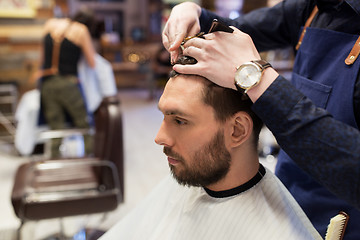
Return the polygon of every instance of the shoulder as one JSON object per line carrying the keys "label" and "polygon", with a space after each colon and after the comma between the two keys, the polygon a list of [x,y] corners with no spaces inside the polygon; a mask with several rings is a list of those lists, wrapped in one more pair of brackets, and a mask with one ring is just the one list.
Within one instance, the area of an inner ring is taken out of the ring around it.
{"label": "shoulder", "polygon": [[50,30],[55,28],[60,24],[61,20],[61,19],[52,18],[48,20],[47,20],[44,25],[44,30],[45,32],[49,32]]}
{"label": "shoulder", "polygon": [[81,23],[73,21],[74,22],[71,22],[69,27],[67,30],[66,37],[74,43],[79,46],[84,46],[84,45],[90,37],[89,31],[85,25]]}
{"label": "shoulder", "polygon": [[77,43],[78,45],[82,46],[89,40],[87,39],[91,39],[91,37],[88,29],[84,24],[77,22],[73,21],[75,22],[72,22],[71,29],[69,29],[70,34],[73,41]]}
{"label": "shoulder", "polygon": [[74,21],[73,23],[72,21],[72,25],[71,27],[75,30],[80,33],[88,33],[88,28],[83,24],[79,22]]}
{"label": "shoulder", "polygon": [[53,25],[58,22],[61,21],[60,19],[52,18],[50,19],[49,19],[45,22],[45,26],[49,26]]}

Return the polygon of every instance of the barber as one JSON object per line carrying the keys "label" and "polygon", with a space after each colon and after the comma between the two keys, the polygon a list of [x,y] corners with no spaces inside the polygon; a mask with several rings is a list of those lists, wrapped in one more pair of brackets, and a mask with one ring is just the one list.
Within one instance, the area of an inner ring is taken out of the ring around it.
{"label": "barber", "polygon": [[[297,200],[319,232],[324,236],[329,219],[339,211],[345,211],[351,216],[344,239],[360,239],[360,230],[357,225],[360,220],[360,179],[360,165],[359,132],[356,128],[360,125],[360,113],[359,109],[360,83],[358,76],[360,60],[350,54],[357,51],[356,46],[360,25],[354,23],[360,21],[358,1],[320,0],[287,0],[271,8],[259,9],[234,20],[221,18],[193,3],[185,3],[175,6],[163,31],[163,44],[170,51],[173,62],[177,57],[179,46],[183,39],[200,31],[207,32],[213,18],[217,18],[246,32],[247,34],[235,29],[234,33],[213,33],[205,35],[205,39],[195,38],[185,43],[183,53],[198,59],[198,64],[182,66],[176,64],[173,69],[181,73],[202,75],[210,80],[223,79],[222,86],[235,88],[234,81],[235,76],[239,79],[239,67],[247,62],[260,59],[258,52],[283,47],[292,46],[297,49],[292,78],[292,84],[302,92],[297,91],[270,67],[264,71],[259,84],[246,93],[255,102],[254,109],[266,109],[263,104],[272,104],[272,112],[257,112],[272,131],[285,152],[280,152],[276,169],[277,174]],[[288,108],[291,100],[283,100],[279,97],[294,97],[299,101],[289,114],[275,115]],[[255,90],[260,88],[265,93],[258,99],[252,95]],[[307,21],[309,26],[299,42],[299,37]],[[312,102],[317,106],[325,109],[333,115],[336,121],[325,111],[315,107]]]}

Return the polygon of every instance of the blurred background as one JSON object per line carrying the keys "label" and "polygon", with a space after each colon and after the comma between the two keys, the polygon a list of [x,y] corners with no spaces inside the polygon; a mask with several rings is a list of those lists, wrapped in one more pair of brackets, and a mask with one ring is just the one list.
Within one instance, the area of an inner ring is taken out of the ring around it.
{"label": "blurred background", "polygon": [[[115,209],[107,213],[85,214],[25,222],[21,229],[21,239],[60,239],[59,231],[67,239],[95,239],[119,220],[139,202],[168,172],[168,167],[161,148],[154,143],[154,139],[162,120],[162,115],[157,109],[157,103],[167,79],[170,68],[169,55],[162,47],[161,38],[162,29],[170,13],[171,8],[182,1],[178,0],[1,0],[0,5],[0,193],[0,240],[8,240],[17,239],[21,220],[15,213],[12,203],[12,193],[15,182],[15,175],[19,166],[31,162],[43,161],[46,157],[46,142],[38,141],[34,151],[25,155],[20,154],[14,146],[15,137],[18,125],[15,115],[20,101],[26,92],[37,87],[28,80],[39,67],[42,38],[42,27],[46,20],[53,17],[68,17],[83,8],[90,9],[95,14],[96,22],[90,31],[98,53],[110,62],[114,75],[122,117],[122,139],[121,146],[123,158],[123,176],[121,180],[124,187],[123,198]],[[235,18],[254,9],[275,4],[280,0],[199,0],[193,1],[205,8],[210,9],[225,17]],[[273,171],[276,163],[277,144],[269,131],[265,128],[261,135],[259,151],[262,163]],[[294,62],[291,49],[262,53],[262,57],[268,60],[281,73],[287,77]]]}

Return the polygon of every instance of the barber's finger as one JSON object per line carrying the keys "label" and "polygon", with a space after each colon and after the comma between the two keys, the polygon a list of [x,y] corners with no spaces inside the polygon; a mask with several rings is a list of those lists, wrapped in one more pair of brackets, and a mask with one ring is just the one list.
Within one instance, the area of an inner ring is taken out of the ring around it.
{"label": "barber's finger", "polygon": [[198,58],[203,52],[200,48],[193,46],[189,46],[183,49],[183,55],[194,57],[195,59],[199,59]]}
{"label": "barber's finger", "polygon": [[163,45],[167,51],[169,49],[170,45],[169,39],[167,35],[163,33],[162,36],[162,41]]}
{"label": "barber's finger", "polygon": [[165,25],[164,29],[162,33],[162,39],[164,46],[167,50],[170,50],[170,47],[174,44],[172,43],[176,40],[176,36],[179,34],[180,30],[179,32],[180,27],[175,24],[172,24],[171,21],[168,21]]}
{"label": "barber's finger", "polygon": [[175,34],[175,37],[171,43],[170,47],[169,48],[170,51],[176,50],[176,49],[180,48],[180,46],[182,42],[185,37],[186,33],[184,32],[179,32]]}
{"label": "barber's finger", "polygon": [[177,49],[173,51],[170,51],[170,56],[171,64],[174,64],[177,60],[180,54],[180,48]]}
{"label": "barber's finger", "polygon": [[180,30],[184,28],[179,23],[178,25],[172,24],[168,21],[165,26],[162,35],[162,41],[164,46],[170,53],[172,62],[174,62],[179,54],[179,50],[182,40],[187,32]]}
{"label": "barber's finger", "polygon": [[170,53],[171,61],[172,63],[176,62],[177,59],[180,53],[180,49],[181,43],[182,42],[185,35],[186,34],[181,32],[173,35],[174,37],[173,41],[169,42],[170,46],[169,46],[168,50]]}
{"label": "barber's finger", "polygon": [[197,37],[195,38],[193,38],[185,42],[183,45],[184,48],[189,48],[187,47],[193,46],[199,48],[201,48],[204,44],[205,39]]}
{"label": "barber's finger", "polygon": [[172,69],[179,73],[184,74],[192,74],[199,75],[200,72],[201,74],[201,66],[200,68],[199,64],[186,64],[188,65],[175,64]]}

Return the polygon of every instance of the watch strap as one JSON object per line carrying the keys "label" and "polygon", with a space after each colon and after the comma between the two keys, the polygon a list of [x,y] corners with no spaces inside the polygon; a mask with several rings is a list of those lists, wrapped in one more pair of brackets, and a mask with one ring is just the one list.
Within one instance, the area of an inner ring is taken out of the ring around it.
{"label": "watch strap", "polygon": [[253,60],[255,61],[250,61],[260,66],[262,69],[263,70],[269,67],[271,67],[271,64],[264,60]]}
{"label": "watch strap", "polygon": [[240,87],[235,83],[235,86],[237,90],[242,96],[241,95],[241,100],[248,100],[249,98],[247,94],[246,95],[246,90]]}
{"label": "watch strap", "polygon": [[248,100],[249,98],[245,91],[246,90],[240,87],[235,83],[235,86],[237,90],[241,95],[241,100]]}
{"label": "watch strap", "polygon": [[235,86],[238,92],[242,93],[240,94],[245,94],[245,89],[241,88],[238,84],[235,83]]}

